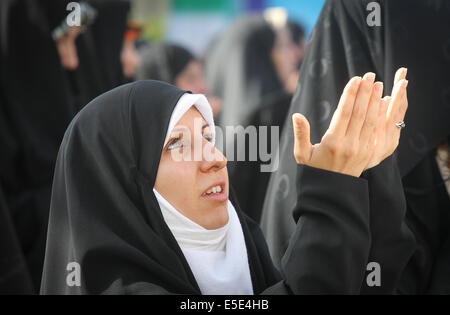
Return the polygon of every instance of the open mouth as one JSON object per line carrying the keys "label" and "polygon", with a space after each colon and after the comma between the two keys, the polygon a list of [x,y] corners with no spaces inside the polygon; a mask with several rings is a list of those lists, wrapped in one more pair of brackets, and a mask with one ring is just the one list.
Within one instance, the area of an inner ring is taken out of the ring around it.
{"label": "open mouth", "polygon": [[226,200],[227,198],[225,191],[225,183],[216,183],[208,188],[201,196],[208,199],[212,199],[221,201],[222,200]]}

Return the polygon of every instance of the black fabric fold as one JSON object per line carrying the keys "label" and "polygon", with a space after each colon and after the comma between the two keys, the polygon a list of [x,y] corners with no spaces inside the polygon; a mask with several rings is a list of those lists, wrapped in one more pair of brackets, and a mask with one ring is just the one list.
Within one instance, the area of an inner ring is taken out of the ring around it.
{"label": "black fabric fold", "polygon": [[369,261],[378,263],[381,268],[381,286],[376,286],[370,287],[364,284],[362,292],[366,294],[394,293],[398,293],[397,289],[403,271],[412,257],[414,252],[417,248],[417,244],[414,235],[407,225],[405,220],[407,207],[401,179],[394,154],[386,159],[377,166],[364,172],[362,176],[368,180],[369,185],[370,215],[370,223],[372,239]]}

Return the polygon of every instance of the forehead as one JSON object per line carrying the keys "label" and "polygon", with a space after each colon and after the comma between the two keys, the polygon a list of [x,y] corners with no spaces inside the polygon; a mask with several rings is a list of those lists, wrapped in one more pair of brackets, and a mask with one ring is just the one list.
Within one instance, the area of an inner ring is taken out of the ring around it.
{"label": "forehead", "polygon": [[193,126],[195,120],[200,119],[202,125],[206,123],[205,119],[203,117],[200,113],[195,106],[191,106],[187,111],[181,118],[177,123],[175,126]]}

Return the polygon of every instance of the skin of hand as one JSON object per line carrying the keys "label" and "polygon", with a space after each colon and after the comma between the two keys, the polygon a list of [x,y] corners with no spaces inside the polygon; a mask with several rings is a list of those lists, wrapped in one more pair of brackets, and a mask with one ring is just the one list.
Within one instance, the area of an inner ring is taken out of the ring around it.
{"label": "skin of hand", "polygon": [[380,163],[394,152],[399,143],[401,128],[397,127],[395,123],[403,121],[408,107],[408,103],[406,86],[409,81],[406,81],[407,69],[405,68],[401,68],[397,70],[392,91],[392,96],[385,96],[382,100],[380,111],[385,114],[385,118],[379,120],[379,125],[377,128],[376,144],[374,154],[366,167],[366,169],[372,168]]}
{"label": "skin of hand", "polygon": [[71,27],[67,33],[63,36],[57,40],[57,48],[60,58],[62,66],[66,69],[71,70],[75,70],[78,66],[78,58],[76,45],[75,40],[79,33],[81,27]]}
{"label": "skin of hand", "polygon": [[391,154],[397,146],[400,130],[394,123],[403,120],[407,105],[406,88],[407,82],[402,76],[407,74],[402,72],[397,74],[392,97],[382,98],[383,88],[383,82],[375,82],[375,73],[366,73],[363,78],[357,77],[352,78],[345,87],[328,129],[318,144],[312,145],[310,141],[310,126],[308,121],[303,115],[296,113],[292,116],[294,135],[294,156],[297,163],[357,177],[367,168],[375,166]]}

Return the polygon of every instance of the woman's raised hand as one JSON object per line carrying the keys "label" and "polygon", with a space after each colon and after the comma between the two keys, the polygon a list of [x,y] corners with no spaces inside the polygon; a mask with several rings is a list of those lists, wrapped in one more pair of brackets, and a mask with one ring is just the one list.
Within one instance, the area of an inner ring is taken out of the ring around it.
{"label": "woman's raised hand", "polygon": [[293,115],[294,141],[294,155],[297,163],[358,177],[365,169],[375,166],[392,153],[398,144],[399,128],[394,123],[402,120],[406,111],[405,102],[407,108],[406,87],[407,83],[402,74],[398,72],[392,98],[387,97],[382,100],[383,83],[379,82],[374,83],[375,79],[375,73],[366,73],[363,78],[355,77],[349,81],[343,92],[337,108],[333,116],[329,127],[319,143],[314,145],[310,144],[310,128],[309,123],[303,115],[297,113]]}

